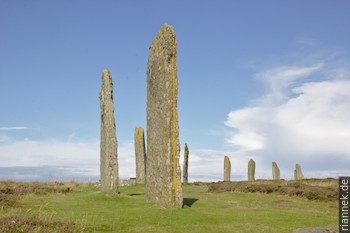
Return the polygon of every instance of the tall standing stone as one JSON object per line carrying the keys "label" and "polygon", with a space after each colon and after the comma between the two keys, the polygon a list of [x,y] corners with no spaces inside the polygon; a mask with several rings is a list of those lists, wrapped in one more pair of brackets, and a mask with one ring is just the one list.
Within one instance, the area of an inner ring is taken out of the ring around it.
{"label": "tall standing stone", "polygon": [[298,164],[296,164],[296,167],[294,171],[294,179],[297,180],[304,179],[303,172],[302,174],[301,166]]}
{"label": "tall standing stone", "polygon": [[173,27],[165,24],[158,33],[151,45],[149,51],[147,73],[147,151],[146,174],[146,200],[150,202],[158,203],[166,207],[182,208],[183,203],[181,180],[181,172],[179,162],[180,153],[178,117],[177,107],[178,85],[176,57],[177,53],[176,36]]}
{"label": "tall standing stone", "polygon": [[276,162],[272,162],[272,174],[273,180],[280,180],[280,170]]}
{"label": "tall standing stone", "polygon": [[188,163],[189,155],[189,151],[187,143],[185,144],[184,153],[183,170],[183,182],[184,184],[188,184]]}
{"label": "tall standing stone", "polygon": [[140,184],[144,184],[146,179],[146,152],[145,148],[144,129],[141,127],[137,128],[135,128],[134,139],[135,154],[136,166],[136,183]]}
{"label": "tall standing stone", "polygon": [[255,161],[252,159],[250,159],[248,163],[248,181],[255,181]]}
{"label": "tall standing stone", "polygon": [[109,71],[105,69],[102,74],[102,85],[99,97],[100,99],[101,126],[100,158],[100,174],[101,190],[105,192],[118,193],[118,186],[119,182],[118,171],[117,148],[117,144],[116,129],[114,113],[113,92],[113,83],[111,75]]}
{"label": "tall standing stone", "polygon": [[224,159],[224,181],[230,181],[231,175],[231,165],[230,160],[228,156],[225,156]]}

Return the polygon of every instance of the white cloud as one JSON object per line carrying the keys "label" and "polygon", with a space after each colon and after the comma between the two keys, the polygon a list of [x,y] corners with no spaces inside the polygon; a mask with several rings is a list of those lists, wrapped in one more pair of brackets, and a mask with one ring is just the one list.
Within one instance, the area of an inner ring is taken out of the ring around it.
{"label": "white cloud", "polygon": [[[85,141],[74,141],[70,140],[64,141],[54,140],[40,141],[27,139],[23,140],[16,140],[9,138],[0,144],[0,161],[1,161],[0,174],[7,179],[12,179],[8,172],[13,173],[13,179],[31,180],[79,179],[89,179],[90,176],[96,179],[99,175],[100,143],[98,139],[94,139]],[[229,152],[210,150],[198,150],[190,148],[189,167],[189,181],[214,181],[221,180],[223,176],[223,159],[225,155],[230,155]],[[134,145],[133,140],[118,142],[118,155],[119,175],[121,179],[128,179],[135,176],[135,164]],[[234,158],[232,161],[232,167],[237,171],[231,176],[241,180],[244,175],[240,169],[249,161],[245,158]],[[183,162],[183,155],[181,155],[181,170]],[[7,173],[1,173],[5,169]],[[51,168],[52,174],[49,173]]]}
{"label": "white cloud", "polygon": [[11,136],[10,138],[9,136],[0,134],[0,143],[4,143],[10,141],[11,140]]}
{"label": "white cloud", "polygon": [[[7,138],[0,144],[0,155],[1,167],[65,167],[69,168],[69,172],[75,171],[84,175],[99,176],[100,144],[99,139],[95,139],[84,141],[61,141],[57,140],[41,141],[31,140],[27,139],[23,140],[15,140]],[[133,142],[128,141],[118,145],[118,152],[119,170],[120,178],[125,179],[135,176],[135,166]]]}
{"label": "white cloud", "polygon": [[[271,178],[271,162],[276,160],[281,170],[281,176],[288,179],[292,178],[295,163],[301,163],[305,177],[334,177],[341,174],[348,175],[348,167],[350,167],[350,144],[348,143],[350,136],[350,74],[349,69],[343,68],[329,69],[325,63],[318,63],[311,66],[300,67],[294,66],[282,66],[262,71],[256,75],[257,79],[263,81],[268,88],[267,93],[257,100],[251,106],[235,110],[229,113],[225,124],[232,129],[230,136],[226,138],[226,142],[234,147],[234,151],[220,151],[204,149],[190,149],[189,164],[189,181],[217,181],[223,179],[223,166],[224,156],[229,156],[231,160],[232,180],[247,180],[247,162],[252,157],[256,162],[256,178]],[[99,175],[99,139],[76,141],[74,132],[65,141],[53,140],[42,141],[30,140],[15,140],[6,135],[0,135],[0,167],[14,167],[18,166],[33,167],[69,167],[69,172],[74,172],[78,175]],[[135,176],[135,161],[133,140],[118,143],[119,176],[124,180]],[[23,130],[27,127],[2,127],[0,130]],[[309,76],[322,76],[317,82]]]}
{"label": "white cloud", "polygon": [[134,141],[130,140],[118,144],[118,155],[119,171],[119,175],[121,179],[128,179],[132,177],[136,177],[136,163],[135,158]]}
{"label": "white cloud", "polygon": [[53,165],[58,166],[94,166],[98,160],[99,152],[98,140],[94,140],[82,142],[70,142],[54,140],[44,141],[39,141],[26,139],[24,140],[11,140],[0,145],[0,150],[1,166],[49,166]]}
{"label": "white cloud", "polygon": [[265,141],[264,137],[254,132],[244,131],[238,134],[235,134],[230,138],[227,140],[228,143],[233,145],[235,146],[239,146],[241,150],[247,151],[251,151],[263,149],[265,146]]}
{"label": "white cloud", "polygon": [[[231,159],[231,168],[232,172],[231,174],[232,180],[239,180],[246,179],[247,175],[246,176],[247,171],[246,170],[249,158],[245,156],[241,156],[240,154],[234,154],[229,151],[221,151],[206,149],[193,149],[189,148],[190,152],[189,155],[189,182],[200,181],[218,181],[223,180],[224,157],[227,156]],[[183,165],[183,155],[181,155],[180,164]]]}
{"label": "white cloud", "polygon": [[[78,142],[53,140],[47,141],[36,141],[27,139],[19,141],[9,140],[4,143],[0,144],[0,160],[2,161],[0,169],[0,179],[39,180],[67,180],[90,181],[97,181],[99,176],[99,139]],[[219,181],[223,179],[223,172],[224,156],[228,156],[231,161],[231,180],[247,180],[247,165],[250,158],[254,159],[257,165],[256,178],[261,179],[271,179],[271,163],[266,167],[262,166],[264,158],[258,156],[254,154],[250,154],[245,151],[221,151],[205,149],[192,149],[190,146],[189,165],[189,182],[200,181]],[[135,176],[135,168],[134,145],[132,140],[119,143],[118,150],[119,175],[121,179],[128,179]],[[284,167],[279,164],[281,169],[281,176],[290,180],[293,176],[293,165],[288,167]],[[335,176],[334,171],[320,172],[304,171],[304,175],[312,177],[315,174],[322,177]],[[183,152],[181,152],[180,164],[182,170],[183,160]]]}
{"label": "white cloud", "polygon": [[279,84],[279,88],[287,85],[299,78],[301,78],[309,75],[315,72],[324,66],[323,62],[312,66],[307,67],[289,66],[283,66],[275,68],[265,70],[257,74],[257,78],[261,79],[274,86]]}
{"label": "white cloud", "polygon": [[[256,129],[263,127],[268,119],[269,111],[265,109],[258,107],[251,107],[237,110],[229,113],[228,120],[224,123],[229,127],[237,129],[238,133],[236,132],[232,133],[230,138],[225,139],[227,143],[236,147],[238,147],[242,150],[247,151],[251,151],[263,149],[265,146],[265,140],[262,134],[264,132]],[[258,119],[257,116],[261,116]]]}
{"label": "white cloud", "polygon": [[14,127],[0,127],[0,131],[6,131],[19,130],[23,130],[28,129],[28,127],[18,126]]}
{"label": "white cloud", "polygon": [[[62,179],[91,180],[98,179],[99,173],[100,145],[98,139],[94,139],[85,141],[62,141],[56,140],[40,141],[27,139],[23,140],[14,140],[12,139],[0,144],[0,161],[2,161],[0,169],[0,178],[10,179],[31,180],[58,180]],[[224,156],[230,156],[232,167],[232,180],[242,180],[247,178],[247,164],[250,157],[237,153],[233,153],[229,151],[221,151],[205,149],[192,149],[190,146],[189,167],[189,181],[218,181],[223,179],[223,170]],[[118,153],[119,173],[120,179],[128,179],[135,176],[135,167],[134,144],[132,140],[118,143]],[[181,170],[183,163],[183,152],[182,150],[180,160]],[[266,172],[261,171],[260,174],[265,174]],[[13,177],[9,174],[12,173]]]}
{"label": "white cloud", "polygon": [[[221,181],[223,180],[224,156],[229,156],[231,163],[231,181],[243,180],[247,180],[248,164],[249,159],[254,159],[256,163],[256,179],[272,179],[272,161],[269,161],[264,167],[264,157],[254,155],[245,151],[220,151],[205,149],[190,149],[189,160],[189,182],[200,181],[204,181],[208,182]],[[335,177],[346,174],[346,170],[334,169],[320,171],[308,170],[303,164],[302,167],[305,177]],[[278,163],[281,171],[281,177],[284,179],[293,179],[295,164],[288,164]],[[183,155],[180,160],[180,164],[183,165]]]}
{"label": "white cloud", "polygon": [[300,143],[305,142],[303,147],[299,149],[300,153],[309,154],[327,155],[331,154],[338,155],[344,153],[350,155],[350,144],[347,142],[350,137],[350,92],[348,92],[350,85],[350,80],[337,80],[333,81],[328,81],[308,83],[293,89],[294,93],[298,94],[298,96],[281,105],[276,108],[275,117],[276,124],[297,137]]}
{"label": "white cloud", "polygon": [[287,88],[293,83],[302,78],[310,75],[321,69],[324,65],[323,63],[319,63],[312,66],[307,67],[285,66],[264,70],[256,75],[257,79],[262,81],[268,85],[269,89],[269,93],[267,97],[273,98],[274,101],[278,100],[284,97],[286,93]]}
{"label": "white cloud", "polygon": [[[256,76],[269,86],[268,92],[251,106],[230,112],[225,124],[233,129],[231,136],[225,139],[229,144],[237,148],[237,152],[248,154],[252,150],[267,167],[272,161],[276,160],[284,166],[295,166],[291,163],[305,163],[307,169],[324,169],[335,170],[350,166],[350,146],[349,142],[350,134],[350,76],[347,69],[340,68],[332,70],[328,69],[323,62],[312,66],[298,67],[293,66],[289,67],[283,66],[262,71]],[[319,81],[310,81],[309,77],[318,75]]]}

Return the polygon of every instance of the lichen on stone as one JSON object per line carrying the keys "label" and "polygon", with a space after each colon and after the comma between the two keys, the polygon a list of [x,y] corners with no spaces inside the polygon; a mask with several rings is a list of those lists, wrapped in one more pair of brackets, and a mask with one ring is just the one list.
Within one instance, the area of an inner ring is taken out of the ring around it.
{"label": "lichen on stone", "polygon": [[136,171],[136,183],[140,184],[144,184],[146,180],[146,151],[145,146],[144,131],[142,127],[138,127],[140,128],[135,128],[134,141],[135,151]]}
{"label": "lichen on stone", "polygon": [[224,159],[224,181],[230,181],[231,177],[231,165],[230,160],[228,156],[225,156]]}
{"label": "lichen on stone", "polygon": [[252,159],[250,159],[248,163],[248,181],[255,181],[255,161]]}
{"label": "lichen on stone", "polygon": [[114,114],[113,91],[113,84],[112,77],[109,71],[106,68],[102,73],[102,83],[101,90],[99,95],[100,101],[101,125],[101,131],[100,154],[100,174],[101,190],[105,192],[118,193],[118,185],[119,179],[118,170],[117,147],[116,127]]}
{"label": "lichen on stone", "polygon": [[157,202],[164,206],[178,208],[182,207],[182,201],[181,172],[179,162],[180,151],[179,140],[179,132],[177,106],[178,84],[176,57],[177,53],[176,44],[176,36],[173,27],[165,24],[158,33],[151,45],[149,51],[147,73],[147,151],[146,174],[146,200],[152,202]]}

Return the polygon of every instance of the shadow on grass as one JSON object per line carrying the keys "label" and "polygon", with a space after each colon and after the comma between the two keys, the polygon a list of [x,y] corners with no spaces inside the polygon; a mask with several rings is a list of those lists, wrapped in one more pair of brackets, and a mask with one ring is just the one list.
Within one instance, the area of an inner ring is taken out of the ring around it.
{"label": "shadow on grass", "polygon": [[190,207],[197,201],[199,200],[195,198],[183,198],[183,207],[186,206]]}
{"label": "shadow on grass", "polygon": [[134,193],[130,194],[126,194],[129,196],[137,196],[144,195],[144,193]]}

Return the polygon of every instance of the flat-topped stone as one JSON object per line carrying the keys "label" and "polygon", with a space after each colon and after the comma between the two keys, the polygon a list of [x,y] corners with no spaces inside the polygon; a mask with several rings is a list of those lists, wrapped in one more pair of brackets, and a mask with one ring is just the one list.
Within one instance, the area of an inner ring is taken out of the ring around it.
{"label": "flat-topped stone", "polygon": [[144,184],[146,180],[146,151],[145,147],[144,130],[142,127],[138,127],[140,128],[135,128],[134,139],[135,154],[136,166],[136,183],[140,184]]}
{"label": "flat-topped stone", "polygon": [[228,156],[225,156],[224,159],[224,181],[230,181],[231,177],[231,165],[230,160]]}

